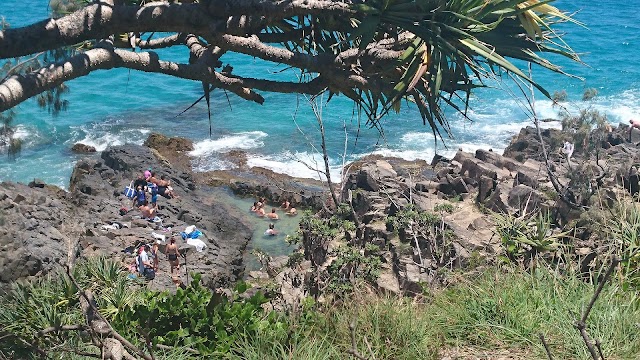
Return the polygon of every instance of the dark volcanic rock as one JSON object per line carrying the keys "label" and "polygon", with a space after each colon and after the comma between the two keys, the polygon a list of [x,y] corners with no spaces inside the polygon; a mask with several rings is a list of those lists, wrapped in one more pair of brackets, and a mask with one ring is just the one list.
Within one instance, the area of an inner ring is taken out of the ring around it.
{"label": "dark volcanic rock", "polygon": [[5,283],[27,277],[46,273],[67,262],[75,250],[75,239],[81,229],[77,226],[77,213],[75,207],[65,200],[65,195],[63,191],[57,191],[51,187],[30,187],[20,184],[2,182],[0,186],[0,250],[0,283]]}
{"label": "dark volcanic rock", "polygon": [[92,146],[80,143],[75,143],[71,149],[73,152],[80,153],[94,153],[96,152],[96,148]]}
{"label": "dark volcanic rock", "polygon": [[[154,234],[166,237],[182,232],[189,225],[195,225],[204,235],[200,238],[207,246],[203,252],[188,250],[191,246],[184,246],[188,261],[188,271],[202,272],[204,281],[211,287],[225,286],[238,280],[243,273],[242,255],[251,235],[251,228],[245,223],[243,214],[221,202],[206,188],[197,187],[191,173],[170,167],[150,148],[133,145],[111,147],[103,152],[100,159],[86,159],[78,162],[71,175],[69,192],[49,186],[40,187],[36,181],[33,188],[18,184],[2,183],[0,189],[0,244],[3,250],[0,254],[0,266],[7,270],[0,274],[0,282],[6,282],[25,277],[47,273],[61,264],[73,263],[77,257],[102,255],[122,261],[125,266],[135,261],[133,256],[122,251],[142,243],[154,243]],[[158,215],[163,222],[155,223],[141,219],[137,208],[121,216],[119,209],[132,207],[132,201],[121,194],[123,190],[138,174],[150,167],[158,176],[165,175],[179,198],[168,199],[158,196]],[[173,286],[166,260],[160,255],[161,269],[151,286],[158,288],[169,288]],[[183,243],[179,235],[178,242]]]}
{"label": "dark volcanic rock", "polygon": [[194,150],[193,143],[191,140],[185,138],[175,137],[168,137],[164,135],[156,133],[151,133],[147,139],[144,143],[144,145],[150,148],[154,148],[163,154],[167,151],[181,152],[190,151]]}

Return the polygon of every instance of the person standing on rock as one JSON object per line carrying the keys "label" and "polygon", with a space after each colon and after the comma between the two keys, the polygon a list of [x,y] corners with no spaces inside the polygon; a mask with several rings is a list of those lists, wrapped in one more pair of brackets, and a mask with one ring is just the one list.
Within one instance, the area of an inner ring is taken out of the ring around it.
{"label": "person standing on rock", "polygon": [[574,144],[568,141],[565,141],[563,146],[562,151],[566,156],[568,162],[570,163],[572,154],[573,154],[574,150]]}
{"label": "person standing on rock", "polygon": [[152,247],[150,252],[152,260],[153,266],[154,271],[156,272],[158,271],[159,263],[158,253],[159,247],[157,243],[154,243]]}
{"label": "person standing on rock", "polygon": [[166,251],[167,257],[170,263],[171,270],[171,274],[173,274],[175,268],[178,273],[180,269],[180,264],[178,259],[179,253],[175,238],[172,236],[170,239],[169,244],[166,249]]}

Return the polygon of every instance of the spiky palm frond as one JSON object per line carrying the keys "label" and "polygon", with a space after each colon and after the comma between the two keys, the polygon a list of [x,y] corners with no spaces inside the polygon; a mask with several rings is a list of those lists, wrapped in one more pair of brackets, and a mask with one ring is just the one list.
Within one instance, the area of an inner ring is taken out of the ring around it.
{"label": "spiky palm frond", "polygon": [[435,135],[441,136],[440,129],[448,130],[448,122],[444,115],[443,104],[451,106],[465,117],[469,104],[469,94],[475,88],[485,86],[482,80],[506,72],[524,79],[548,97],[549,93],[508,59],[516,59],[537,64],[554,72],[564,73],[561,68],[539,55],[546,52],[558,54],[579,62],[577,54],[563,42],[560,35],[553,30],[552,25],[558,22],[569,21],[575,22],[571,17],[548,4],[553,0],[454,0],[444,1],[422,0],[376,0],[354,6],[357,11],[367,15],[360,21],[354,21],[357,27],[352,34],[355,45],[362,49],[375,42],[390,38],[403,39],[398,41],[404,50],[395,67],[386,71],[381,77],[393,84],[393,91],[381,94],[364,93],[367,96],[351,96],[364,110],[374,124],[392,109],[398,111],[401,99],[410,97],[416,104],[424,122],[429,124]]}

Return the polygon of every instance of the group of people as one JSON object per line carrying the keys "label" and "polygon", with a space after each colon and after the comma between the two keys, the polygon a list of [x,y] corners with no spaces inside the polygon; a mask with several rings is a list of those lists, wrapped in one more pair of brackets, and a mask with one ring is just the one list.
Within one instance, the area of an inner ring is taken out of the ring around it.
{"label": "group of people", "polygon": [[[158,243],[155,243],[151,246],[147,244],[139,247],[134,266],[139,276],[146,278],[148,280],[153,280],[158,269],[159,265],[159,257],[160,251]],[[176,239],[172,236],[164,252],[169,262],[172,276],[172,278],[175,270],[176,274],[180,269],[180,262],[179,258],[180,254],[178,247],[176,243]]]}
{"label": "group of people", "polygon": [[[266,213],[264,208],[266,204],[266,199],[262,196],[258,201],[254,202],[252,207],[251,207],[250,211],[254,213],[259,217],[264,217],[270,220],[279,220],[279,216],[275,207],[272,207],[270,212]],[[287,216],[297,216],[297,209],[291,205],[291,203],[287,200],[285,200],[280,207],[284,212]],[[278,234],[278,232],[275,228],[275,224],[271,222],[268,228],[265,232],[265,235],[274,236]]]}
{"label": "group of people", "polygon": [[[172,199],[177,197],[171,186],[171,182],[163,176],[158,177],[155,172],[148,169],[137,176],[131,187],[134,189],[133,194],[126,194],[132,201],[131,207],[139,210],[143,219],[159,221],[157,214],[158,207],[157,205],[158,195],[168,199]],[[159,263],[160,250],[158,242],[142,245],[137,248],[137,252],[134,263],[130,267],[131,272],[149,280],[153,280],[158,269]],[[172,236],[169,240],[164,252],[171,266],[171,274],[180,270],[179,252],[178,247],[176,243],[176,239]],[[123,207],[120,212],[123,215],[130,210]]]}
{"label": "group of people", "polygon": [[138,175],[137,179],[133,182],[133,187],[135,190],[132,200],[132,207],[136,207],[140,210],[142,218],[151,219],[155,218],[157,211],[157,199],[159,195],[168,199],[176,198],[177,197],[170,184],[170,180],[167,180],[164,175],[158,178],[155,173],[147,169],[143,174]]}

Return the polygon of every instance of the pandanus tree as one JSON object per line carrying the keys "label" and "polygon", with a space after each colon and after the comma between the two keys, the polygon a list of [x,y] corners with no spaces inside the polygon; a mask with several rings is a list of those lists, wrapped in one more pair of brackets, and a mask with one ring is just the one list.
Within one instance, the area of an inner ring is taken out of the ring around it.
{"label": "pandanus tree", "polygon": [[[448,123],[443,110],[447,105],[466,115],[470,91],[485,86],[485,79],[507,73],[527,82],[548,96],[547,92],[514,63],[512,59],[533,63],[554,72],[563,73],[562,69],[546,59],[543,53],[554,53],[580,62],[576,53],[564,43],[556,28],[558,22],[576,21],[550,4],[551,0],[286,0],[192,0],[153,2],[142,0],[52,0],[53,17],[22,28],[4,28],[0,34],[0,59],[23,58],[7,71],[0,84],[0,111],[8,110],[29,98],[40,95],[40,103],[61,107],[60,89],[67,82],[100,69],[124,68],[167,75],[197,81],[203,83],[203,97],[208,101],[211,89],[219,88],[256,103],[264,103],[263,92],[295,93],[313,96],[326,92],[328,100],[339,94],[353,100],[370,125],[377,127],[382,116],[404,104],[416,106],[424,122],[437,134],[448,131]],[[281,64],[297,72],[288,81],[265,72],[263,79],[236,75],[230,53],[240,53],[266,61]],[[183,46],[186,55],[184,63],[164,60],[153,49]]]}

